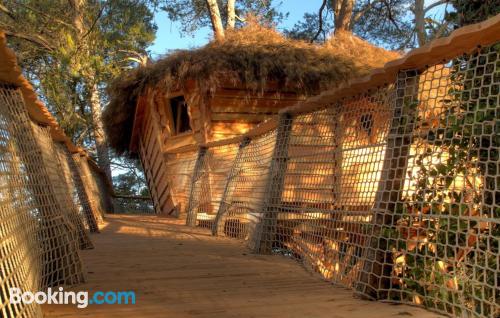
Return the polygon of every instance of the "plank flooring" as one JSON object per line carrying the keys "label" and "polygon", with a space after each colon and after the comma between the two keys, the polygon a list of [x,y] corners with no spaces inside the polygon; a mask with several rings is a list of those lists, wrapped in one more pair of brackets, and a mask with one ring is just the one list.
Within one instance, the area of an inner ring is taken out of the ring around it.
{"label": "plank flooring", "polygon": [[440,316],[415,307],[366,301],[354,298],[351,291],[334,286],[309,273],[296,262],[281,256],[255,255],[245,248],[244,243],[231,239],[214,238],[204,230],[186,227],[176,220],[151,216],[130,216],[112,215],[107,217],[106,226],[101,233],[92,236],[95,246],[95,250],[81,251],[86,268],[87,282],[71,289],[76,291],[87,290],[91,293],[97,290],[108,291],[132,290],[136,292],[136,305],[92,305],[80,310],[74,305],[43,305],[44,317],[239,317],[323,317],[338,318],[342,317],[357,318],[377,317],[384,318],[404,316],[423,318]]}

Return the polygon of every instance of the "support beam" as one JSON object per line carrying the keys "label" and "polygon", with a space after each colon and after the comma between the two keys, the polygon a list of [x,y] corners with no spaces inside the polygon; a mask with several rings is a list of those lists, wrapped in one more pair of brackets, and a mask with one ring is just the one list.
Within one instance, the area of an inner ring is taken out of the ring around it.
{"label": "support beam", "polygon": [[239,149],[227,178],[225,186],[217,214],[213,225],[212,232],[213,235],[216,236],[220,235],[224,230],[225,217],[230,206],[229,202],[227,201],[235,187],[235,178],[239,173],[243,156],[244,156],[245,148],[251,143],[251,139],[245,137],[240,144]]}
{"label": "support beam", "polygon": [[282,204],[282,195],[287,167],[288,159],[288,150],[290,139],[293,119],[289,113],[282,113],[279,118],[277,130],[276,141],[268,179],[266,186],[266,197],[264,201],[263,212],[263,217],[256,232],[254,250],[258,253],[267,254],[271,253],[276,234],[278,212]]}
{"label": "support beam", "polygon": [[400,71],[397,79],[392,122],[389,133],[383,166],[374,205],[372,227],[371,233],[364,251],[364,263],[356,289],[361,294],[371,299],[386,299],[384,292],[384,286],[388,285],[392,269],[392,259],[387,240],[380,239],[385,228],[396,226],[395,212],[401,207],[397,206],[402,204],[402,195],[407,168],[408,160],[417,113],[419,81],[418,72],[414,70]]}
{"label": "support beam", "polygon": [[205,164],[205,160],[207,152],[207,147],[200,147],[198,151],[198,155],[196,161],[192,177],[189,198],[187,208],[187,212],[186,225],[192,227],[196,226],[197,214],[198,207],[194,203],[200,195],[200,178],[202,177]]}

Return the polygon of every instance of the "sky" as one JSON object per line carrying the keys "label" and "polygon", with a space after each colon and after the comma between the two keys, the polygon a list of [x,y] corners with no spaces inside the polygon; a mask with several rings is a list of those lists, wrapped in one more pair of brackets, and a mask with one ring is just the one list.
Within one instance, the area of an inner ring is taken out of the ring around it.
{"label": "sky", "polygon": [[[180,29],[180,23],[170,21],[166,13],[162,11],[155,13],[155,21],[158,27],[155,43],[149,48],[154,59],[160,55],[164,54],[173,49],[185,49],[200,46],[207,43],[213,33],[209,27],[198,30],[194,35],[187,35],[181,36],[179,31]],[[281,12],[290,13],[288,17],[278,25],[278,29],[291,28],[297,22],[301,20],[306,12],[317,12],[322,4],[322,0],[282,0],[278,8]],[[425,0],[426,6],[439,0]],[[444,11],[442,6],[432,12],[439,14],[439,10]],[[278,3],[281,1],[275,1]]]}
{"label": "sky", "polygon": [[[163,12],[157,12],[155,16],[155,21],[158,27],[156,40],[150,48],[152,57],[155,58],[171,49],[184,49],[202,45],[207,43],[212,33],[211,29],[207,28],[201,29],[191,36],[185,34],[182,38],[179,31],[180,23],[175,23],[169,20],[167,14]],[[289,16],[278,27],[278,29],[288,28],[292,27],[295,23],[301,19],[306,12],[316,12],[321,6],[322,0],[282,0],[282,4],[277,8],[282,12],[289,12]]]}

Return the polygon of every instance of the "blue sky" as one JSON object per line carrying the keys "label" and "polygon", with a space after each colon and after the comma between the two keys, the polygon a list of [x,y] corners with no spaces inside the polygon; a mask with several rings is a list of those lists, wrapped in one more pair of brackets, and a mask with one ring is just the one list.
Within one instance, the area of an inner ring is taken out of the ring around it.
{"label": "blue sky", "polygon": [[[181,37],[179,30],[180,30],[180,24],[170,21],[164,12],[158,12],[155,16],[155,21],[158,26],[157,37],[155,43],[150,48],[153,58],[157,58],[158,54],[163,54],[172,49],[188,48],[205,44],[211,36],[211,30],[208,28],[201,29],[191,36],[188,35]],[[278,26],[279,29],[291,27],[302,18],[305,12],[314,12],[318,10],[323,0],[282,0],[283,3],[278,7],[281,12],[289,12],[289,17]]]}
{"label": "blue sky", "polygon": [[[159,55],[164,54],[168,51],[174,49],[182,49],[200,46],[207,43],[212,34],[211,29],[207,28],[202,29],[191,35],[187,35],[181,36],[179,31],[180,29],[180,23],[175,23],[169,20],[165,12],[161,11],[156,13],[155,17],[155,21],[158,27],[155,43],[149,48],[154,59]],[[322,0],[281,0],[282,4],[277,8],[284,13],[288,12],[289,16],[278,26],[278,29],[290,28],[297,22],[301,20],[305,12],[317,12],[321,5]],[[432,15],[437,14],[442,14],[443,10],[443,6],[441,6],[431,12]],[[439,0],[425,0],[426,6]],[[276,1],[278,4],[280,1]]]}

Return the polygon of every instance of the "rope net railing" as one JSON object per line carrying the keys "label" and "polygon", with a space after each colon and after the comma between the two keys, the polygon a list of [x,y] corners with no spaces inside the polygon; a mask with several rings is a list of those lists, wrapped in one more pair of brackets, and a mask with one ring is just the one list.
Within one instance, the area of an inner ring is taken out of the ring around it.
{"label": "rope net railing", "polygon": [[55,140],[51,132],[52,126],[41,125],[30,118],[21,89],[15,85],[0,83],[0,278],[0,316],[8,318],[15,317],[41,317],[41,311],[37,303],[25,304],[10,303],[10,288],[19,288],[21,292],[30,291],[34,292],[61,285],[70,286],[84,282],[83,265],[79,255],[79,250],[93,248],[89,232],[98,232],[97,217],[107,210],[103,203],[97,204],[91,202],[104,201],[106,194],[98,190],[104,183],[101,176],[88,170],[88,159],[77,154],[72,155],[65,143]]}
{"label": "rope net railing", "polygon": [[[500,44],[493,44],[451,59],[413,69],[402,69],[391,82],[336,98],[307,111],[286,110],[281,113],[276,128],[243,138],[204,145],[195,156],[191,152],[181,184],[171,183],[173,198],[180,193],[187,202],[187,225],[210,229],[214,235],[244,239],[256,252],[282,254],[296,259],[328,281],[348,287],[367,298],[420,305],[439,312],[457,316],[498,317],[500,313],[499,271],[500,217],[500,125],[499,102],[500,70],[498,54]],[[171,155],[166,164],[179,165],[178,159]]]}
{"label": "rope net railing", "polygon": [[194,168],[194,172],[192,176],[190,194],[191,199],[189,202],[187,220],[187,224],[191,226],[198,226],[209,229],[213,228],[215,217],[219,209],[229,175],[239,148],[238,142],[217,147],[212,147],[208,149],[201,149],[198,154]]}
{"label": "rope net railing", "polygon": [[90,218],[94,220],[95,226],[98,227],[98,224],[103,224],[104,214],[105,210],[102,204],[100,197],[100,190],[95,179],[94,180],[95,175],[92,172],[89,164],[86,157],[78,153],[73,155],[73,159],[75,163],[76,168],[79,172],[79,179],[81,179],[82,187],[84,194],[82,194],[85,198],[89,207]]}
{"label": "rope net railing", "polygon": [[73,234],[77,239],[81,249],[85,249],[93,247],[87,230],[84,225],[84,220],[78,209],[77,204],[75,204],[71,186],[71,180],[65,178],[64,173],[67,172],[64,168],[69,168],[62,164],[57,147],[54,143],[51,137],[49,128],[32,124],[34,133],[36,137],[42,156],[42,161],[46,169],[52,187],[52,191],[57,200],[60,207],[71,227]]}
{"label": "rope net railing", "polygon": [[191,185],[192,177],[198,154],[196,151],[185,151],[187,152],[175,153],[166,155],[166,178],[176,213],[177,216],[185,216],[187,213],[187,209]]}

